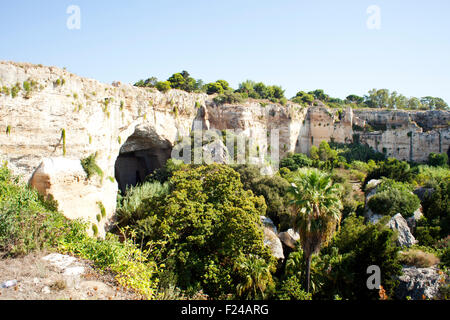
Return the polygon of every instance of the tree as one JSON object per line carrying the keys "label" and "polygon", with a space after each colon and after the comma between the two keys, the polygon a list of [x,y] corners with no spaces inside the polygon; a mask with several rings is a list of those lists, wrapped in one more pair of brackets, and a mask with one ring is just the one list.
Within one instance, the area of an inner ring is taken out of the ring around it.
{"label": "tree", "polygon": [[296,96],[292,98],[292,101],[303,105],[311,105],[314,101],[314,96],[303,91],[298,91],[300,92],[297,92]]}
{"label": "tree", "polygon": [[324,92],[322,89],[317,89],[315,90],[307,93],[313,95],[315,99],[319,100],[323,102],[328,102],[329,98],[330,97],[326,94]]}
{"label": "tree", "polygon": [[212,83],[208,83],[206,86],[206,90],[207,94],[211,95],[212,94],[218,93],[219,94],[223,94],[225,91],[221,84],[222,83],[216,82]]}
{"label": "tree", "polygon": [[299,169],[291,178],[291,185],[289,192],[292,197],[291,204],[294,214],[294,228],[300,233],[301,245],[304,252],[306,263],[306,278],[307,290],[308,294],[310,290],[310,271],[312,255],[318,253],[322,245],[328,241],[334,233],[337,225],[340,223],[342,204],[340,200],[340,185],[333,183],[330,175],[315,169]]}
{"label": "tree", "polygon": [[440,154],[438,153],[430,153],[428,159],[428,163],[430,166],[434,166],[436,167],[440,166],[443,167],[447,166],[448,162],[448,155],[445,153]]}
{"label": "tree", "polygon": [[246,275],[244,271],[236,273],[236,262],[254,255],[271,265],[273,261],[270,251],[264,244],[260,216],[265,214],[266,206],[263,197],[255,197],[251,191],[244,190],[239,178],[239,174],[229,167],[223,165],[214,164],[206,166],[183,166],[172,174],[168,181],[170,187],[168,195],[144,199],[132,215],[130,228],[136,232],[139,242],[146,243],[150,241],[161,244],[161,255],[167,262],[166,264],[176,276],[173,284],[183,289],[200,288],[211,297],[218,298],[228,294],[236,294],[236,287]]}
{"label": "tree", "polygon": [[159,91],[164,92],[166,92],[171,89],[171,85],[170,82],[166,81],[161,81],[157,83],[156,82],[156,87]]}
{"label": "tree", "polygon": [[352,95],[347,96],[345,102],[347,103],[360,104],[364,102],[364,98],[357,95],[352,94]]}
{"label": "tree", "polygon": [[342,221],[341,227],[327,247],[321,250],[321,258],[325,260],[328,255],[333,255],[336,250],[341,257],[325,266],[327,280],[317,298],[331,299],[336,293],[346,299],[358,300],[369,299],[379,299],[379,290],[369,290],[366,284],[368,276],[367,271],[368,266],[375,265],[379,266],[381,270],[381,284],[389,296],[392,296],[398,283],[397,277],[401,275],[402,271],[402,267],[398,259],[398,254],[399,248],[395,245],[396,235],[386,224],[389,218],[385,217],[375,224],[364,224],[364,217],[357,217],[354,213]]}
{"label": "tree", "polygon": [[236,265],[236,271],[243,274],[242,281],[236,287],[238,296],[247,298],[248,299],[256,299],[260,294],[263,299],[265,298],[265,292],[268,286],[274,285],[271,272],[271,266],[263,259],[250,253],[249,256],[239,260]]}

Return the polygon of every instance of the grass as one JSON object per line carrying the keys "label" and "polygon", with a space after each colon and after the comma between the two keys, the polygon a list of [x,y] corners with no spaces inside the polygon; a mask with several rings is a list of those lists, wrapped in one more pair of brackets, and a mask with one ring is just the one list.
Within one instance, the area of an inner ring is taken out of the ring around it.
{"label": "grass", "polygon": [[417,249],[412,249],[405,252],[401,252],[399,257],[400,263],[409,266],[414,266],[420,268],[427,268],[439,264],[440,260],[433,253],[427,252]]}

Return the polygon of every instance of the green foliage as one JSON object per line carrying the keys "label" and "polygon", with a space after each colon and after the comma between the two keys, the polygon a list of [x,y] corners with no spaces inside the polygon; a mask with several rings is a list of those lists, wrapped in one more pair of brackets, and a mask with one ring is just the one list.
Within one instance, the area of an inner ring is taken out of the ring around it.
{"label": "green foliage", "polygon": [[380,179],[381,177],[385,177],[391,179],[402,182],[411,182],[413,178],[413,173],[408,163],[404,161],[400,161],[394,158],[390,158],[383,162],[379,162],[379,165],[370,171],[367,176],[364,182],[363,187],[365,187],[370,180],[375,179]]}
{"label": "green foliage", "polygon": [[94,236],[98,236],[98,231],[99,233],[98,226],[96,224],[92,224],[92,229]]}
{"label": "green foliage", "polygon": [[311,94],[309,94],[303,91],[299,91],[296,95],[296,96],[291,99],[293,102],[306,106],[312,105],[312,104],[314,101],[315,97]]}
{"label": "green foliage", "polygon": [[266,86],[263,82],[256,83],[250,80],[248,80],[238,85],[240,87],[235,91],[246,95],[246,96],[250,98],[257,99],[267,99],[272,102],[276,102],[280,103],[285,98],[284,94],[284,90],[279,86]]}
{"label": "green foliage", "polygon": [[300,168],[307,167],[311,167],[313,163],[311,159],[309,159],[307,155],[300,153],[296,153],[298,154],[290,154],[286,157],[280,161],[280,168],[287,168],[291,171],[295,171]]}
{"label": "green foliage", "polygon": [[13,98],[17,97],[18,93],[20,92],[21,88],[19,83],[16,84],[16,85],[12,87],[10,91],[11,93],[11,97]]}
{"label": "green foliage", "polygon": [[342,205],[340,198],[340,185],[333,183],[331,176],[317,169],[313,169],[303,168],[293,173],[289,178],[291,185],[288,192],[292,197],[291,203],[294,213],[294,229],[298,231],[300,235],[302,250],[303,248],[306,264],[306,286],[308,294],[310,291],[310,271],[312,255],[318,253],[322,245],[328,241],[334,233],[336,226],[340,223]]}
{"label": "green foliage", "polygon": [[169,195],[144,200],[136,211],[143,214],[132,217],[137,222],[131,226],[137,233],[138,237],[146,241],[164,241],[165,245],[162,249],[162,255],[171,262],[172,268],[176,275],[176,284],[186,289],[202,287],[205,293],[213,297],[219,297],[228,294],[235,294],[235,289],[242,279],[240,275],[234,272],[237,260],[252,254],[271,264],[271,258],[268,248],[264,246],[259,217],[265,214],[266,207],[263,198],[255,197],[251,191],[244,191],[238,173],[228,167],[216,165],[194,167],[184,166],[181,170],[173,172],[169,180],[170,190]]}
{"label": "green foliage", "polygon": [[206,90],[207,94],[211,95],[212,94],[219,93],[217,94],[222,94],[226,91],[225,90],[222,86],[222,84],[218,82],[213,82],[215,83],[208,83],[206,86]]}
{"label": "green foliage", "polygon": [[332,142],[330,142],[330,147],[338,152],[339,156],[344,157],[348,163],[355,161],[368,162],[369,160],[380,161],[385,160],[385,155],[381,153],[377,152],[369,146],[365,144],[354,143],[350,144],[343,144]]}
{"label": "green foliage", "polygon": [[306,292],[297,277],[292,276],[282,281],[280,288],[277,291],[276,298],[280,300],[312,300],[312,294]]}
{"label": "green foliage", "polygon": [[224,104],[233,104],[240,103],[244,101],[244,98],[242,94],[236,92],[226,91],[225,91],[213,99],[215,103],[219,105]]}
{"label": "green foliage", "polygon": [[264,299],[266,290],[274,284],[271,272],[274,272],[274,266],[269,264],[266,260],[252,254],[247,255],[249,256],[242,256],[238,258],[235,268],[235,271],[241,275],[240,283],[236,286],[237,295],[238,297],[248,299]]}
{"label": "green foliage", "polygon": [[448,160],[449,162],[448,155],[445,153],[440,154],[434,153],[430,153],[429,156],[428,161],[428,165],[436,167],[444,167],[448,166]]}
{"label": "green foliage", "polygon": [[105,218],[106,216],[106,211],[104,206],[102,202],[97,202],[97,204],[99,207],[101,213],[101,217]]}
{"label": "green foliage", "polygon": [[62,129],[61,137],[63,145],[63,156],[67,155],[66,154],[66,130],[64,129]]}
{"label": "green foliage", "polygon": [[144,182],[143,184],[135,187],[129,187],[126,192],[126,194],[123,198],[116,211],[119,225],[123,226],[132,225],[136,223],[148,213],[142,211],[143,201],[148,201],[151,199],[164,196],[168,194],[169,188],[167,183],[162,184],[159,182]]}
{"label": "green foliage", "polygon": [[11,127],[9,124],[6,129],[6,134],[9,135],[11,134]]}
{"label": "green foliage", "polygon": [[55,203],[48,201],[44,201],[42,197],[34,190],[27,186],[20,184],[11,174],[5,165],[0,167],[0,256],[5,255],[14,256],[27,254],[34,250],[51,248],[57,244],[59,237],[67,230],[66,220],[63,216],[55,212]]}
{"label": "green foliage", "polygon": [[[450,234],[450,177],[448,176],[442,180],[433,183],[428,186],[435,190],[429,193],[426,193],[422,202],[423,212],[426,219],[421,225],[416,228],[419,233],[424,232],[426,234],[419,237],[419,241],[422,240],[422,244],[427,245],[434,243],[441,238],[443,238]],[[427,233],[429,236],[426,240],[422,239]]]}
{"label": "green foliage", "polygon": [[384,215],[393,216],[398,213],[401,213],[404,218],[413,216],[414,212],[420,207],[420,201],[418,197],[411,192],[411,188],[406,184],[389,179],[383,179],[383,182],[378,186],[376,194],[368,200],[368,205],[372,211]]}
{"label": "green foliage", "polygon": [[88,157],[81,160],[81,164],[83,168],[87,175],[87,177],[89,180],[92,176],[97,175],[102,179],[103,179],[103,172],[100,167],[96,164],[97,153],[95,153],[88,156]]}
{"label": "green foliage", "polygon": [[157,83],[156,82],[156,87],[159,91],[164,92],[166,92],[170,90],[171,88],[171,83],[168,81],[161,81]]}
{"label": "green foliage", "polygon": [[239,165],[233,168],[239,173],[241,182],[246,190],[251,190],[255,195],[264,197],[267,207],[266,214],[274,223],[282,231],[289,229],[291,225],[291,218],[288,206],[287,207],[288,201],[287,191],[289,187],[289,183],[284,179],[277,175],[271,176],[261,176],[260,169],[258,166],[250,165]]}
{"label": "green foliage", "polygon": [[[327,247],[322,250],[322,259],[331,261],[324,264],[325,275],[327,279],[324,284],[320,293],[316,297],[330,299],[337,294],[345,299],[356,300],[379,299],[379,292],[376,290],[369,290],[366,285],[367,277],[367,270],[368,266],[375,265],[379,266],[381,270],[381,284],[389,297],[393,297],[395,289],[398,284],[396,277],[401,275],[402,268],[398,260],[398,248],[395,244],[395,233],[386,226],[386,219],[382,219],[376,224],[364,224],[364,218],[351,215],[344,220],[340,229],[333,240]],[[329,260],[330,255],[335,255],[337,250],[339,258]]]}

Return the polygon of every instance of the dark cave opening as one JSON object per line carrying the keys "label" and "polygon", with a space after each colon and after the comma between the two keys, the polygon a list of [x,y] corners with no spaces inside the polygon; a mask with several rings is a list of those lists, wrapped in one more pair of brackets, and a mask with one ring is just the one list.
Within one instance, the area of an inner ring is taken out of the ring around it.
{"label": "dark cave opening", "polygon": [[170,157],[172,149],[170,144],[165,141],[155,140],[154,136],[150,137],[146,137],[135,133],[134,135],[130,137],[122,147],[115,163],[115,177],[118,183],[121,193],[125,194],[128,187],[137,185],[145,181],[146,177],[158,168],[162,168]]}

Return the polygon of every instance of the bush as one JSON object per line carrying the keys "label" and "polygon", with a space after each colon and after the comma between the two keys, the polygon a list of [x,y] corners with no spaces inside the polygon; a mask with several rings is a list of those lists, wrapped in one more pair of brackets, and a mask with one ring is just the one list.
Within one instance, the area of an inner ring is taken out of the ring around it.
{"label": "bush", "polygon": [[289,183],[281,177],[276,175],[272,176],[262,176],[259,167],[250,165],[240,165],[233,168],[240,174],[240,179],[243,184],[244,189],[251,190],[255,195],[264,197],[267,207],[266,214],[274,223],[282,231],[289,229],[292,225],[291,220],[291,216],[288,207],[288,202],[287,191],[289,187]]}
{"label": "bush", "polygon": [[251,254],[272,263],[270,252],[263,242],[263,234],[260,228],[260,216],[265,214],[266,206],[262,197],[255,197],[251,191],[245,191],[239,179],[239,174],[227,166],[213,165],[206,166],[184,166],[179,170],[174,172],[169,180],[170,192],[164,197],[155,197],[143,200],[141,207],[136,211],[140,214],[130,219],[136,223],[130,226],[136,232],[139,241],[148,242],[163,243],[161,254],[171,265],[169,272],[176,274],[173,281],[181,288],[194,292],[203,287],[204,292],[212,297],[217,298],[236,293],[235,289],[242,279],[242,275],[235,273],[236,261]]}
{"label": "bush", "polygon": [[448,165],[448,155],[445,153],[440,154],[434,153],[430,153],[429,156],[428,160],[428,164],[431,166],[439,167],[443,167]]}
{"label": "bush", "polygon": [[171,83],[167,81],[161,81],[156,83],[156,87],[159,91],[164,92],[166,92],[170,90],[171,88]]}
{"label": "bush", "polygon": [[222,86],[222,84],[218,82],[213,82],[215,83],[208,83],[206,86],[206,90],[207,94],[211,95],[212,94],[219,93],[217,94],[222,94],[226,91],[225,90]]}
{"label": "bush", "polygon": [[409,187],[405,184],[388,179],[386,179],[377,187],[377,193],[368,200],[368,205],[372,211],[384,215],[393,216],[398,213],[401,213],[404,218],[411,217],[420,206],[420,200],[416,195],[412,193]]}
{"label": "bush", "polygon": [[103,179],[103,172],[100,167],[96,164],[97,153],[95,153],[86,158],[81,160],[81,164],[83,168],[87,175],[87,177],[89,180],[92,176],[97,175],[102,179]]}
{"label": "bush", "polygon": [[[398,248],[395,244],[395,233],[386,226],[386,219],[381,219],[377,224],[364,224],[364,217],[358,217],[351,215],[343,221],[340,229],[327,248],[322,249],[322,259],[325,263],[324,267],[326,280],[318,297],[331,299],[337,294],[343,298],[352,300],[379,299],[379,291],[375,290],[369,290],[366,285],[367,277],[367,270],[368,266],[375,265],[379,266],[382,271],[381,276],[381,283],[386,292],[389,297],[393,297],[398,283],[397,277],[401,275],[402,269],[398,259]],[[338,255],[334,252],[337,251]]]}
{"label": "bush", "polygon": [[244,97],[239,93],[234,93],[230,91],[227,91],[220,94],[216,97],[213,99],[215,103],[219,105],[224,104],[231,104],[240,103],[244,101]]}
{"label": "bush", "polygon": [[423,250],[417,250],[413,249],[405,252],[400,252],[400,256],[399,261],[402,265],[413,266],[420,268],[427,268],[435,265],[439,263],[440,261],[438,257],[431,253],[422,251]]}
{"label": "bush", "polygon": [[404,161],[400,161],[394,158],[389,158],[388,160],[379,163],[379,165],[369,172],[364,182],[363,187],[364,188],[370,180],[375,179],[380,179],[381,177],[385,177],[391,179],[402,182],[411,182],[413,178],[413,173],[408,163]]}
{"label": "bush", "polygon": [[301,153],[296,153],[298,154],[290,154],[285,158],[280,161],[280,168],[286,168],[290,170],[291,171],[295,171],[299,169],[300,168],[306,167],[310,167],[313,165],[313,161],[306,155]]}
{"label": "bush", "polygon": [[350,144],[343,144],[331,142],[330,147],[338,151],[339,155],[344,157],[348,163],[355,161],[368,162],[369,160],[380,161],[385,160],[385,155],[381,153],[377,152],[371,147],[365,144],[354,143]]}

